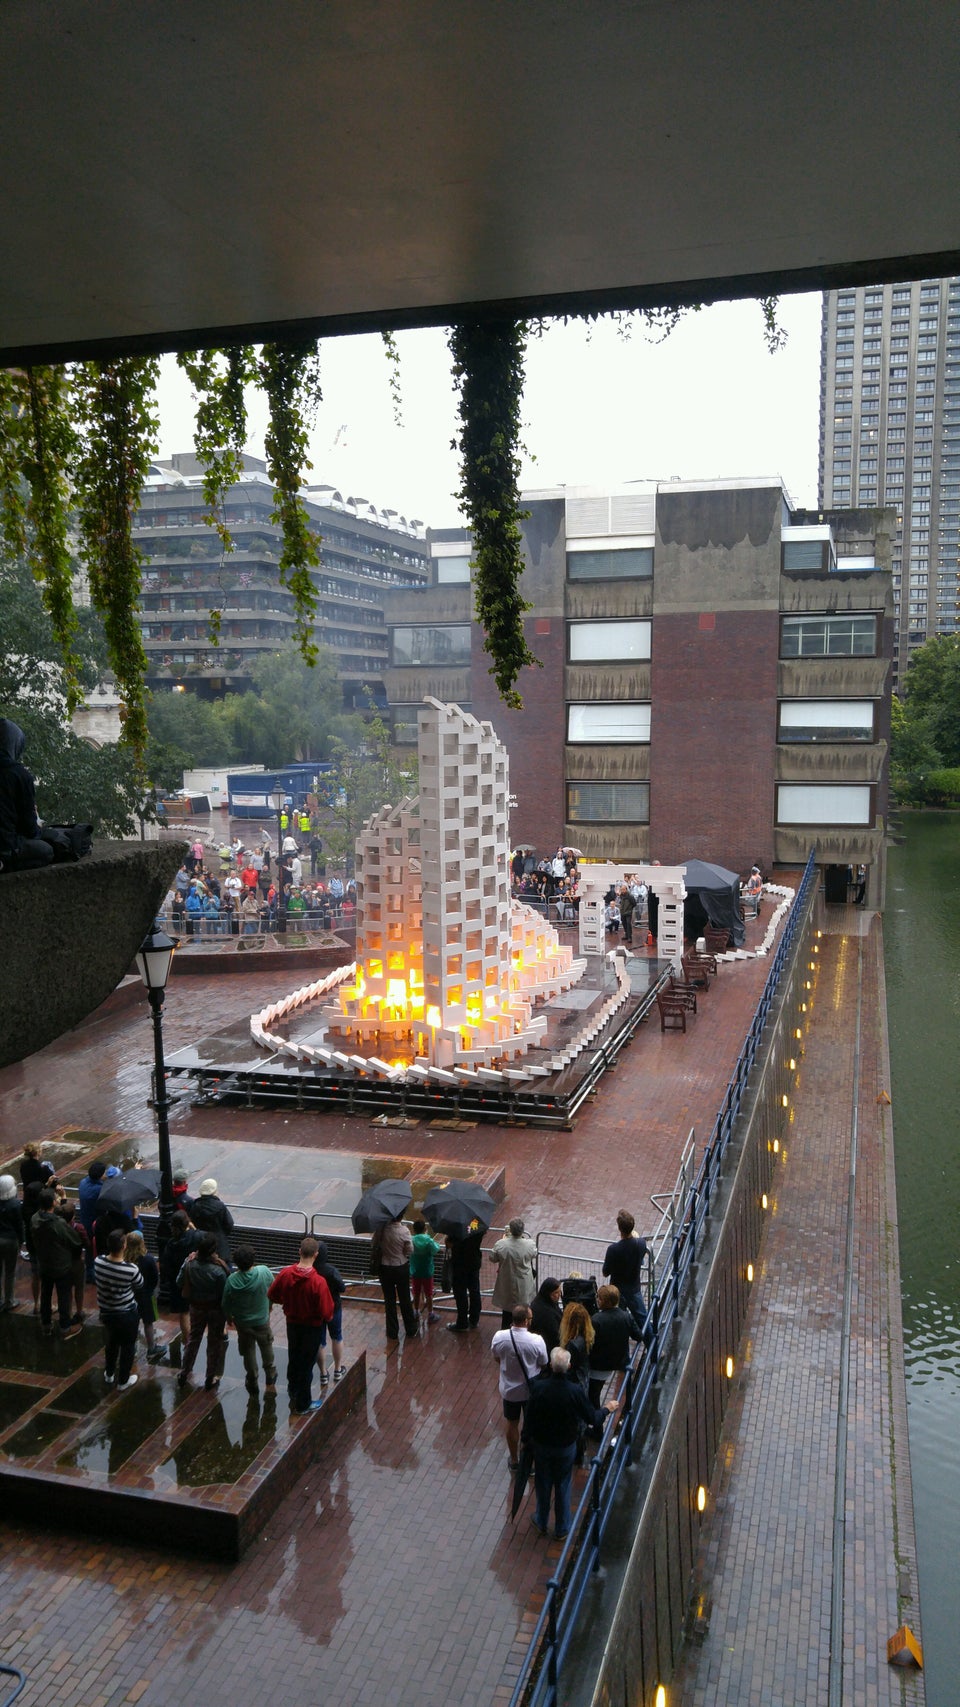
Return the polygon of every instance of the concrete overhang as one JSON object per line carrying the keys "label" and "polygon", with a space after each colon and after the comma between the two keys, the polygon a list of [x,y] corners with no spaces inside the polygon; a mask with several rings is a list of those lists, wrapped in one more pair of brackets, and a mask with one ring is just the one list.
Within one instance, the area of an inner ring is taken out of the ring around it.
{"label": "concrete overhang", "polygon": [[686,0],[528,0],[510,6],[485,0],[340,0],[285,6],[273,0],[197,0],[163,7],[154,0],[6,0],[0,11],[0,204],[5,254],[0,276],[0,363],[305,329],[317,332],[447,322],[469,305],[507,305],[536,310],[683,301],[960,270],[960,194],[955,164],[960,37],[953,8],[924,4]]}

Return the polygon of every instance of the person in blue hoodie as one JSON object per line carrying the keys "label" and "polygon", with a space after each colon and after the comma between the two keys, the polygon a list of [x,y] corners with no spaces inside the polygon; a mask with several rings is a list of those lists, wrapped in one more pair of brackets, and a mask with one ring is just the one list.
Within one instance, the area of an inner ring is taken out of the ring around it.
{"label": "person in blue hoodie", "polygon": [[26,742],[23,730],[11,720],[0,718],[0,869],[7,871],[38,869],[51,863],[54,857],[53,846],[42,837],[36,808],[34,777],[21,761]]}

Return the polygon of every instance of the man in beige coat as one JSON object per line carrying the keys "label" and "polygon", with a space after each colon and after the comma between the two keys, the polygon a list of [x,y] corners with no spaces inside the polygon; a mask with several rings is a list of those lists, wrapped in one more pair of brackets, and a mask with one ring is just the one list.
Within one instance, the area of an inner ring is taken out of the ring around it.
{"label": "man in beige coat", "polygon": [[510,1328],[514,1306],[531,1304],[537,1289],[535,1269],[537,1250],[534,1240],[525,1234],[523,1219],[515,1218],[510,1221],[507,1235],[497,1242],[490,1253],[491,1258],[497,1266],[497,1275],[492,1296],[493,1305],[501,1309],[501,1329]]}

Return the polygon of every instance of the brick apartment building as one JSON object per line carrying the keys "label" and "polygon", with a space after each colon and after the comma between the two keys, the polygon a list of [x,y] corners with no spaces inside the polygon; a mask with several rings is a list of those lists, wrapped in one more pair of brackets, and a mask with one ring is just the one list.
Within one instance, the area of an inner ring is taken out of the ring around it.
{"label": "brick apartment building", "polygon": [[395,590],[383,601],[392,648],[385,683],[398,743],[415,740],[416,706],[426,693],[459,704],[492,723],[510,751],[513,840],[548,852],[563,841],[593,858],[674,860],[702,856],[741,871],[803,861],[812,844],[822,865],[867,865],[872,903],[882,900],[893,626],[890,563],[895,516],[875,509],[809,513],[793,510],[779,478],[548,491],[525,494],[523,591],[531,606],[526,622],[529,644],[544,666],[522,674],[523,711],[509,711],[497,695],[471,608],[468,535],[450,530],[429,533],[430,579],[424,590]]}
{"label": "brick apartment building", "polygon": [[[141,624],[150,688],[162,690],[179,684],[207,698],[250,686],[250,665],[260,653],[277,650],[293,636],[293,599],[277,580],[282,531],[271,519],[273,492],[263,461],[245,454],[245,477],[229,490],[225,518],[236,548],[224,557],[216,531],[206,524],[200,465],[191,453],[153,464],[135,520],[134,537],[145,559],[141,599]],[[370,698],[383,703],[383,677],[389,654],[382,602],[387,589],[422,587],[428,563],[423,525],[324,485],[304,492],[309,519],[321,537],[321,562],[313,577],[319,594],[315,638],[336,653],[346,706],[365,706]],[[209,625],[211,608],[223,609],[219,645],[212,644]]]}

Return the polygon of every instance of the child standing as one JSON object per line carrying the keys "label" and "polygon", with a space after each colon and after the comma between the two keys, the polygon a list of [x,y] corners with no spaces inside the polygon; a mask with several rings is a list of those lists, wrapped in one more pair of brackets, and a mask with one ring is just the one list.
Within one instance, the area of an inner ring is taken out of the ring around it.
{"label": "child standing", "polygon": [[427,1231],[426,1222],[420,1218],[413,1221],[413,1247],[410,1259],[410,1272],[413,1306],[418,1315],[426,1308],[428,1312],[427,1323],[436,1323],[440,1318],[433,1308],[434,1274],[436,1258],[440,1247]]}
{"label": "child standing", "polygon": [[136,1265],[142,1277],[142,1286],[137,1296],[139,1316],[144,1329],[148,1362],[160,1362],[164,1356],[162,1346],[158,1346],[156,1334],[156,1324],[158,1312],[156,1295],[159,1281],[159,1268],[156,1260],[146,1249],[142,1233],[132,1232],[127,1235],[124,1254],[125,1260]]}

